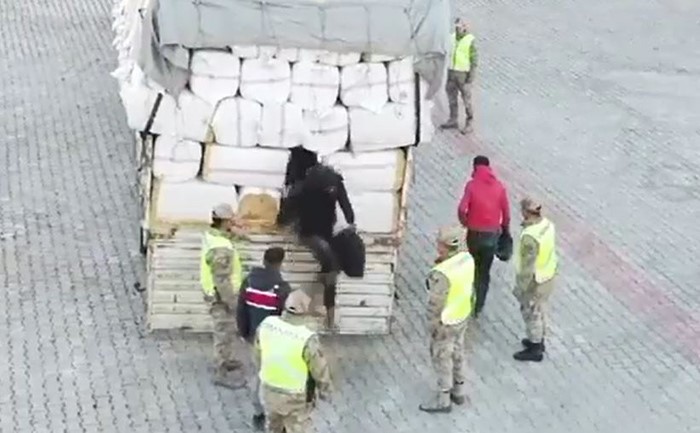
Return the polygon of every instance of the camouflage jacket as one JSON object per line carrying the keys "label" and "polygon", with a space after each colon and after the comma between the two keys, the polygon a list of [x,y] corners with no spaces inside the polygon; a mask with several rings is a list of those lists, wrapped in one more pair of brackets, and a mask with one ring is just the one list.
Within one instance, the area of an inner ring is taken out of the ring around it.
{"label": "camouflage jacket", "polygon": [[521,236],[519,244],[519,248],[517,252],[520,256],[520,268],[516,274],[514,293],[518,294],[524,294],[531,290],[535,284],[535,265],[539,249],[539,245],[535,238],[529,235]]}
{"label": "camouflage jacket", "polygon": [[[206,254],[205,259],[210,268],[213,275],[214,284],[220,301],[232,308],[236,305],[237,299],[236,293],[240,288],[236,287],[234,288],[231,281],[231,275],[233,267],[234,256],[233,251],[227,248],[212,248]],[[234,243],[239,241],[239,238],[229,232],[214,228],[209,228],[211,235],[229,237]]]}
{"label": "camouflage jacket", "polygon": [[427,317],[429,328],[431,334],[442,325],[441,318],[446,302],[449,289],[449,279],[441,272],[432,270],[426,279],[426,287],[428,291],[428,300]]}

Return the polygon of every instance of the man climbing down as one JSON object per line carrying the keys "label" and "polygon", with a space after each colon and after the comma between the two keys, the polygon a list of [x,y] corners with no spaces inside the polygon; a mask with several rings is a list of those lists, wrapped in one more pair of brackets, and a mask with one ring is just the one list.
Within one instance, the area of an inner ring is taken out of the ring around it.
{"label": "man climbing down", "polygon": [[[278,218],[278,223],[283,226],[292,223],[301,243],[309,248],[321,267],[319,278],[324,287],[324,306],[326,310],[326,327],[330,330],[335,329],[335,301],[337,278],[340,270],[340,266],[336,255],[332,249],[330,243],[333,236],[333,230],[337,220],[336,205],[340,206],[347,223],[354,229],[354,212],[345,187],[343,177],[332,168],[318,162],[306,170],[303,179],[297,181],[289,188]],[[290,165],[294,162],[290,158]]]}

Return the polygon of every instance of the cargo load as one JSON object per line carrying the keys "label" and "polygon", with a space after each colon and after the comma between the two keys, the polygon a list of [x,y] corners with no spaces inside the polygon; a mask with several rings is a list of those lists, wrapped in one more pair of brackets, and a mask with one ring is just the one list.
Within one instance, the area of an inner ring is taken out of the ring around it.
{"label": "cargo load", "polygon": [[[340,334],[382,334],[390,331],[395,285],[397,255],[406,222],[406,205],[412,170],[412,147],[432,138],[431,96],[442,82],[449,41],[449,3],[423,0],[345,2],[212,0],[207,2],[169,2],[154,0],[120,0],[113,11],[119,63],[113,75],[117,79],[128,125],[136,134],[140,197],[142,206],[141,243],[147,264],[147,322],[150,329],[187,329],[200,332],[211,330],[211,320],[199,286],[201,233],[209,226],[212,207],[223,202],[231,204],[251,234],[249,241],[238,244],[246,268],[260,264],[265,248],[280,245],[288,251],[283,274],[294,288],[306,289],[313,297],[311,324],[323,316],[322,291],[316,277],[318,266],[308,250],[290,234],[275,227],[291,148],[300,146],[318,154],[320,160],[342,173],[356,217],[356,228],[364,243],[366,259],[362,277],[339,277],[336,318]],[[276,29],[258,26],[263,15],[279,25]],[[346,225],[339,210],[337,231]],[[369,29],[366,35],[356,29]]]}

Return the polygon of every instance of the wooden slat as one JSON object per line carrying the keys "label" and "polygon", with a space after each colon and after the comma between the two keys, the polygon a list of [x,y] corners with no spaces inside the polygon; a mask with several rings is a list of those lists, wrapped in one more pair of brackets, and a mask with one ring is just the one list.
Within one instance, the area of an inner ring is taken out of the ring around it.
{"label": "wooden slat", "polygon": [[385,318],[373,318],[341,317],[338,321],[338,326],[344,334],[360,334],[364,335],[385,334],[389,332],[389,320]]}
{"label": "wooden slat", "polygon": [[205,315],[209,315],[209,305],[202,301],[198,303],[180,303],[164,304],[154,303],[151,310],[152,315],[170,314]]}
{"label": "wooden slat", "polygon": [[337,314],[340,319],[344,318],[355,317],[380,318],[388,318],[391,313],[390,309],[387,307],[353,307],[337,306]]}
{"label": "wooden slat", "polygon": [[196,314],[182,315],[184,314],[157,314],[149,316],[148,326],[150,331],[157,330],[186,329],[195,332],[211,332],[213,328],[213,324],[210,315]]}
{"label": "wooden slat", "polygon": [[393,298],[385,295],[355,294],[337,294],[336,299],[336,304],[341,305],[363,307],[361,306],[374,307],[382,307],[389,308],[393,302]]}

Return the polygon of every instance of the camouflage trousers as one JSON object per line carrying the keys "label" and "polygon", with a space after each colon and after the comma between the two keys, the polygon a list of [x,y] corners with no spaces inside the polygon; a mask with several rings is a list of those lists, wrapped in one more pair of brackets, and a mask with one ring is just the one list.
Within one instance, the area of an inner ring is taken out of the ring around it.
{"label": "camouflage trousers", "polygon": [[215,364],[217,368],[222,369],[227,363],[235,360],[234,348],[236,340],[237,329],[235,315],[235,310],[231,311],[224,303],[216,302],[211,305],[210,311],[213,321],[213,336],[214,358]]}
{"label": "camouflage trousers", "polygon": [[311,430],[310,415],[310,406],[306,401],[306,393],[294,394],[290,394],[277,391],[262,384],[260,393],[265,411],[266,419],[266,431],[270,433],[306,433]]}
{"label": "camouflage trousers", "polygon": [[527,338],[532,342],[539,343],[544,339],[546,332],[546,309],[549,298],[554,288],[554,281],[551,280],[541,284],[534,283],[524,291],[515,291],[514,293],[520,305],[520,309],[525,325]]}
{"label": "camouflage trousers", "polygon": [[473,112],[471,99],[471,83],[468,82],[469,74],[468,72],[455,71],[450,70],[447,77],[446,90],[449,106],[449,122],[456,122],[458,114],[458,97],[461,96],[468,121],[473,117]]}
{"label": "camouflage trousers", "polygon": [[467,328],[467,321],[456,325],[441,325],[432,332],[430,344],[430,351],[432,364],[437,376],[437,382],[440,391],[447,391],[452,389],[456,383],[462,383],[465,381],[464,366],[464,341]]}
{"label": "camouflage trousers", "polygon": [[253,378],[251,382],[251,387],[250,391],[254,414],[264,414],[264,409],[262,405],[260,394],[260,386],[261,382],[259,377],[260,367],[254,354],[254,346],[250,344],[251,362],[253,369]]}

